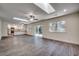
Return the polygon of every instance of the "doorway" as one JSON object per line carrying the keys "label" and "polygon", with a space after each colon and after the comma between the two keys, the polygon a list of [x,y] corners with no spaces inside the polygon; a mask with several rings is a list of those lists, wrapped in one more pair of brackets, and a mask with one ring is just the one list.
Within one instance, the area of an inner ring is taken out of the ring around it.
{"label": "doorway", "polygon": [[42,37],[43,36],[42,31],[42,26],[41,25],[37,25],[35,28],[35,32],[34,35],[40,37]]}
{"label": "doorway", "polygon": [[7,30],[8,36],[14,36],[15,28],[14,26],[8,25],[8,32]]}

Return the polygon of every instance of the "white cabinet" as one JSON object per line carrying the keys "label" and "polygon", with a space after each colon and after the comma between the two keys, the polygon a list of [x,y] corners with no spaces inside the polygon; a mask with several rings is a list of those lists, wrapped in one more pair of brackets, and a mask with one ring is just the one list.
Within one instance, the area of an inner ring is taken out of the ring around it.
{"label": "white cabinet", "polygon": [[15,32],[14,35],[21,35],[25,34],[25,32]]}

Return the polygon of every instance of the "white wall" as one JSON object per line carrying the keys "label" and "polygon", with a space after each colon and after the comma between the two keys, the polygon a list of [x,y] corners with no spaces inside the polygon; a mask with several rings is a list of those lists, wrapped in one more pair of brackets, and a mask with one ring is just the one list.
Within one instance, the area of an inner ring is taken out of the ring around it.
{"label": "white wall", "polygon": [[1,27],[2,31],[2,36],[7,36],[7,22],[6,21],[2,21],[2,29]]}
{"label": "white wall", "polygon": [[[47,38],[54,40],[62,41],[76,44],[79,44],[79,13],[73,13],[73,14],[59,17],[47,20],[48,21],[43,21],[35,23],[34,23],[27,25],[28,30],[27,33],[28,34],[33,35],[34,29],[35,26],[40,24],[41,26],[42,24],[43,31],[43,35],[46,39]],[[49,23],[51,22],[58,21],[61,20],[66,21],[66,26],[65,24],[66,28],[66,32],[62,33],[56,32],[49,32]]]}
{"label": "white wall", "polygon": [[2,33],[1,32],[1,28],[2,26],[1,25],[2,21],[0,19],[0,41],[1,39]]}

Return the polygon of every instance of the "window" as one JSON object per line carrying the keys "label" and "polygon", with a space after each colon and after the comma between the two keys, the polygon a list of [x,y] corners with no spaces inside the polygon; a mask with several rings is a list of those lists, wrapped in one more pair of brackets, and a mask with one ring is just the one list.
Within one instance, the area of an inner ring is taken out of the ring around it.
{"label": "window", "polygon": [[50,23],[49,26],[49,31],[52,32],[65,32],[65,21],[55,21],[57,22]]}

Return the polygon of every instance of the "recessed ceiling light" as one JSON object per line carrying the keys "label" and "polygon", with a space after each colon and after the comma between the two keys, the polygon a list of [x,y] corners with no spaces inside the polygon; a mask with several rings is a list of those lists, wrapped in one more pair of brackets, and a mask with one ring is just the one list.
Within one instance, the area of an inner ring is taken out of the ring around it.
{"label": "recessed ceiling light", "polygon": [[66,10],[68,9],[64,9],[64,12],[68,11]]}
{"label": "recessed ceiling light", "polygon": [[28,22],[28,20],[15,17],[13,17],[13,19],[22,21],[27,22]]}

